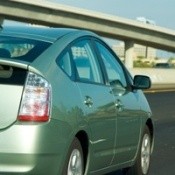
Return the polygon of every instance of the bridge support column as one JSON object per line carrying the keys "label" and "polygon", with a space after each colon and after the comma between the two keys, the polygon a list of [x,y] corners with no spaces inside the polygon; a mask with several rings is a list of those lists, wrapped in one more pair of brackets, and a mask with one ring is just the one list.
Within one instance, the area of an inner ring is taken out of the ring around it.
{"label": "bridge support column", "polygon": [[133,61],[134,47],[134,42],[132,41],[125,41],[125,64],[127,68],[133,68]]}

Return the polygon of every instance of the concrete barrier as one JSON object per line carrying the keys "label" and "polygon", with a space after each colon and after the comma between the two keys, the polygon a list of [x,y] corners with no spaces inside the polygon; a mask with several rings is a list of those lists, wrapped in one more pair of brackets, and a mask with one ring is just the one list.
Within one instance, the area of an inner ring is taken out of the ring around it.
{"label": "concrete barrier", "polygon": [[175,89],[175,69],[167,69],[153,68],[155,69],[151,68],[132,68],[134,69],[129,69],[129,70],[132,75],[132,76],[137,75],[144,75],[149,76],[152,82],[152,89]]}

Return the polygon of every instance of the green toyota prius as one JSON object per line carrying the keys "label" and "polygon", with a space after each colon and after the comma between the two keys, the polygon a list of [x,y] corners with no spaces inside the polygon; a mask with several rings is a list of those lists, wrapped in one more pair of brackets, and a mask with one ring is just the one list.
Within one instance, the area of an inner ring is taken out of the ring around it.
{"label": "green toyota prius", "polygon": [[4,27],[0,29],[0,174],[62,175],[101,175],[118,170],[122,170],[124,175],[148,175],[149,171],[151,154],[153,149],[154,139],[154,127],[152,119],[152,113],[142,90],[151,87],[150,77],[139,75],[132,77],[120,60],[106,43],[98,36],[92,32],[74,29],[37,27],[18,27]]}

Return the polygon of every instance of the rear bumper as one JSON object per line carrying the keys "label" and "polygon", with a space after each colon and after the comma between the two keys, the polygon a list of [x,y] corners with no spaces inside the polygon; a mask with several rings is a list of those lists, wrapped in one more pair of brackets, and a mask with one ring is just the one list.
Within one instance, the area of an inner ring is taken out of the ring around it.
{"label": "rear bumper", "polygon": [[66,156],[68,148],[68,139],[71,133],[67,126],[65,128],[65,124],[59,121],[55,120],[51,120],[50,122],[41,124],[35,124],[17,123],[6,129],[0,131],[0,173],[11,174],[13,173],[18,174],[35,174],[40,175],[38,174],[46,175],[44,174],[50,175],[61,174],[62,169],[64,160]]}
{"label": "rear bumper", "polygon": [[59,169],[60,166],[59,165],[61,162],[59,155],[49,154],[42,154],[44,155],[38,154],[14,154],[0,153],[0,175],[1,173],[10,174],[30,174],[35,175],[33,174],[40,175],[38,174],[46,175],[44,174],[51,175],[56,174],[58,175],[60,170]]}

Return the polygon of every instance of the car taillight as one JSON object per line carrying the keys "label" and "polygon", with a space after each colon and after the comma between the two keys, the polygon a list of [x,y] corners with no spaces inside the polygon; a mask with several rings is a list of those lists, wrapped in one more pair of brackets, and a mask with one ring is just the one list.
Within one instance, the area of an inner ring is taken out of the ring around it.
{"label": "car taillight", "polygon": [[18,118],[18,120],[23,121],[29,121],[40,122],[44,122],[49,120],[50,111],[51,103],[51,87],[47,81],[42,77],[36,74],[29,72],[27,78],[26,83],[25,85],[20,108]]}

